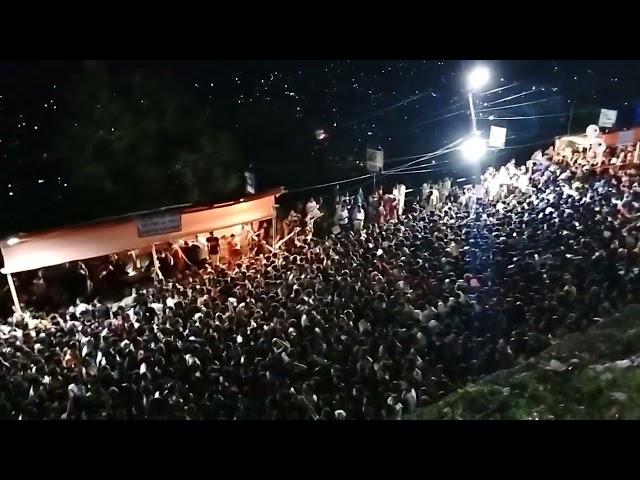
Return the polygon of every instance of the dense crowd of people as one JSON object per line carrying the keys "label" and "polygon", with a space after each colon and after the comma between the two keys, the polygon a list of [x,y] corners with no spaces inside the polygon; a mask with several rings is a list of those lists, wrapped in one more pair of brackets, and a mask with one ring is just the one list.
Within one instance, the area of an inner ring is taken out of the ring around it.
{"label": "dense crowd of people", "polygon": [[605,169],[615,169],[621,166],[626,167],[637,165],[640,159],[636,152],[639,146],[631,144],[622,146],[614,146],[607,147],[600,153],[594,149],[584,146],[576,148],[571,148],[559,149],[553,152],[552,159],[555,163],[561,163],[566,165],[575,172],[587,170],[592,170],[601,171]]}
{"label": "dense crowd of people", "polygon": [[482,191],[471,187],[459,192],[449,181],[423,187],[421,195],[402,209],[393,195],[377,192],[367,206],[361,196],[337,201],[335,228],[320,240],[312,222],[323,215],[314,199],[288,217],[280,249],[260,251],[220,267],[217,248],[209,249],[210,263],[190,269],[180,280],[137,291],[112,306],[97,298],[50,315],[31,313],[13,316],[0,326],[0,418],[41,419],[396,419],[436,400],[463,383],[517,363],[522,358],[541,352],[557,336],[585,329],[629,303],[640,300],[639,260],[640,190],[637,184],[624,184],[616,177],[581,177],[555,160],[550,151],[522,167],[512,162],[482,176]]}

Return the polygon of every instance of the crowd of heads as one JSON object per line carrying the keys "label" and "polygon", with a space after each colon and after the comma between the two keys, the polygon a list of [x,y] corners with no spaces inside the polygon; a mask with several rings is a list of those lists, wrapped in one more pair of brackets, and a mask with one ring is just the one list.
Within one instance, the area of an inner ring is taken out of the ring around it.
{"label": "crowd of heads", "polygon": [[[512,163],[484,174],[480,190],[427,185],[426,193],[408,204],[402,213],[387,209],[384,215],[365,212],[361,228],[353,228],[360,219],[349,212],[348,228],[342,228],[344,217],[335,217],[340,227],[321,239],[300,227],[287,226],[289,237],[278,250],[252,255],[224,268],[210,263],[204,269],[192,268],[181,280],[138,291],[112,306],[97,299],[52,315],[37,314],[15,315],[0,327],[0,418],[34,419],[397,419],[437,400],[459,386],[500,369],[508,368],[546,348],[553,338],[580,331],[640,299],[638,235],[640,196],[637,184],[626,186],[612,177],[581,178],[547,154],[521,168]],[[314,199],[304,205],[305,223],[321,214]],[[384,207],[384,196],[377,196],[375,205]]]}
{"label": "crowd of heads", "polygon": [[640,158],[636,154],[637,146],[630,144],[631,145],[613,146],[605,147],[602,153],[593,148],[586,146],[560,148],[553,152],[552,159],[555,163],[561,163],[567,166],[575,172],[591,170],[601,171],[604,169],[614,168],[622,166],[627,167],[638,163]]}

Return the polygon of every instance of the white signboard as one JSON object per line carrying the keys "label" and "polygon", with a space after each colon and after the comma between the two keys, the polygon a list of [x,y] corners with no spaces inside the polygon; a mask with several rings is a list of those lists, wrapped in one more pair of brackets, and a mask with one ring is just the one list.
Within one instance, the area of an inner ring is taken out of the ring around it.
{"label": "white signboard", "polygon": [[617,115],[617,111],[615,110],[601,109],[598,125],[602,127],[606,127],[608,128],[612,127],[615,123]]}
{"label": "white signboard", "polygon": [[506,137],[507,129],[503,127],[491,126],[490,131],[489,143],[489,147],[494,147],[500,149],[504,148],[505,146]]}
{"label": "white signboard", "polygon": [[622,131],[618,132],[618,137],[617,144],[620,145],[625,145],[634,144],[635,137],[634,132],[634,130],[624,130],[626,131]]}
{"label": "white signboard", "polygon": [[366,159],[366,166],[368,171],[375,172],[380,172],[383,168],[384,162],[383,151],[371,149],[367,148]]}
{"label": "white signboard", "polygon": [[255,194],[255,175],[251,172],[245,172],[246,188],[246,192],[250,194]]}
{"label": "white signboard", "polygon": [[137,221],[138,225],[138,233],[139,237],[145,237],[180,231],[182,227],[181,224],[181,212],[170,212],[166,213],[163,213],[138,217]]}

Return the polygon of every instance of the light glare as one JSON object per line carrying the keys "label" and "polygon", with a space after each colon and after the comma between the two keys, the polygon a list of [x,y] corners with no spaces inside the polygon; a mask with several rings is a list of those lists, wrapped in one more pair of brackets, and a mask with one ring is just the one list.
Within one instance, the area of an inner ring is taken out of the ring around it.
{"label": "light glare", "polygon": [[470,73],[468,77],[468,82],[470,90],[477,90],[481,88],[488,82],[490,77],[490,73],[488,68],[483,66],[475,67]]}
{"label": "light glare", "polygon": [[487,148],[486,142],[482,139],[478,137],[474,137],[467,140],[463,143],[461,147],[461,151],[463,155],[466,159],[474,162],[479,160],[486,152]]}

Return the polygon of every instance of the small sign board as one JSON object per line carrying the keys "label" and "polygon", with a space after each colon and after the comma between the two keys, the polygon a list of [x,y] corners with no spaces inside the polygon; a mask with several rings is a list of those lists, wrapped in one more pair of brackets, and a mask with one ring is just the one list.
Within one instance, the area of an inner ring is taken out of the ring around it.
{"label": "small sign board", "polygon": [[251,172],[246,171],[244,174],[245,175],[246,193],[253,194],[255,194],[255,175]]}
{"label": "small sign board", "polygon": [[635,134],[634,130],[626,130],[618,132],[618,136],[617,143],[619,145],[630,145],[635,143]]}
{"label": "small sign board", "polygon": [[601,109],[598,124],[599,126],[608,128],[612,127],[615,123],[617,116],[617,110]]}
{"label": "small sign board", "polygon": [[178,232],[182,229],[181,220],[181,212],[168,212],[166,213],[162,213],[142,216],[137,218],[138,228],[138,237],[144,237],[153,236],[168,233]]}
{"label": "small sign board", "polygon": [[383,151],[371,149],[367,148],[366,157],[366,167],[368,171],[375,172],[380,172],[383,168],[384,162]]}
{"label": "small sign board", "polygon": [[500,149],[504,148],[505,146],[506,137],[507,129],[504,127],[491,126],[490,131],[489,143],[489,147],[494,147]]}

